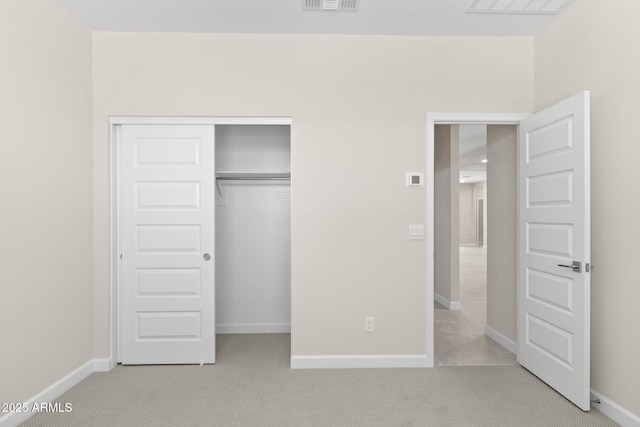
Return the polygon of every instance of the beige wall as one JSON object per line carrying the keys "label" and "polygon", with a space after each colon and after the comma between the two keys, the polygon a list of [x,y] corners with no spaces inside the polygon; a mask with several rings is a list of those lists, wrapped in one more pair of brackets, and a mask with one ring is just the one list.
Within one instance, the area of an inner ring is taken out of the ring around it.
{"label": "beige wall", "polygon": [[459,243],[463,245],[478,245],[478,199],[485,199],[485,182],[473,183],[459,184],[459,193],[460,197],[459,212],[460,219],[459,228]]}
{"label": "beige wall", "polygon": [[488,237],[487,264],[487,326],[511,340],[517,342],[517,195],[517,127],[510,125],[488,125],[487,130],[487,233]]}
{"label": "beige wall", "polygon": [[460,302],[459,287],[459,207],[460,203],[459,194],[459,125],[437,125],[435,129],[434,142],[434,290],[436,294],[450,302]]}
{"label": "beige wall", "polygon": [[[486,194],[486,181],[478,183],[474,184],[474,193],[475,231],[475,235],[478,236],[480,230],[483,232],[483,239],[482,243],[476,240],[476,243],[481,244],[485,247],[487,246],[487,238],[486,231],[487,227]],[[478,225],[479,216],[478,209],[478,200],[483,198],[482,213],[482,225]],[[478,229],[482,226],[481,230]]]}
{"label": "beige wall", "polygon": [[459,184],[459,244],[476,244],[477,240],[475,223],[476,221],[475,213],[474,184]]}
{"label": "beige wall", "polygon": [[640,175],[637,162],[640,157],[637,122],[640,115],[640,52],[638,48],[640,4],[637,0],[620,0],[612,3],[593,0],[583,0],[573,4],[569,9],[535,39],[535,80],[536,108],[540,109],[582,90],[591,90],[591,164],[592,262],[595,266],[591,278],[592,335],[591,358],[593,389],[640,416],[640,399],[637,392],[640,379],[640,342],[634,329],[640,322],[640,290],[637,265],[640,224],[637,220],[640,210],[640,192],[636,189]]}
{"label": "beige wall", "polygon": [[[533,55],[531,38],[403,37],[282,35],[136,34],[132,33],[94,33],[94,215],[95,357],[108,355],[108,115],[249,116],[292,116],[292,351],[296,355],[426,354],[426,241],[408,241],[408,225],[425,222],[426,198],[424,191],[405,188],[405,172],[424,170],[427,111],[519,112],[532,110]],[[376,333],[363,333],[364,316],[375,316]]]}
{"label": "beige wall", "polygon": [[92,256],[91,93],[91,60],[92,39],[90,31],[52,0],[3,0],[0,6],[0,152],[0,402],[24,402],[91,359],[92,355],[92,293],[91,280]]}

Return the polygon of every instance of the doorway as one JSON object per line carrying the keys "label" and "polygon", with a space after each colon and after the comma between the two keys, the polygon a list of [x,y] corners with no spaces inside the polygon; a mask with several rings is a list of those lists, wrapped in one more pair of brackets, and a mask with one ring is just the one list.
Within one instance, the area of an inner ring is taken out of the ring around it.
{"label": "doorway", "polygon": [[[487,195],[488,137],[492,141],[491,151],[496,161],[504,150],[499,144],[505,135],[492,126],[488,136],[488,126],[483,124],[463,125],[436,125],[434,153],[436,174],[434,178],[435,194],[435,296],[434,317],[435,321],[434,362],[439,366],[516,365],[515,355],[489,337],[488,329],[487,254],[491,247],[485,232],[487,219]],[[499,199],[510,199],[515,207],[515,185],[511,193],[497,192],[489,204],[498,217],[512,216],[511,223],[515,220],[515,210],[504,209],[504,214],[495,211],[496,207],[504,203]],[[508,152],[514,157],[501,160],[515,167],[516,126],[499,126],[509,130],[511,148]],[[515,182],[515,176],[509,177],[504,174],[500,165],[494,165],[494,178]],[[499,318],[505,309],[494,304],[493,308]],[[504,245],[499,238],[494,249],[499,253]],[[499,237],[498,226],[492,230]],[[515,227],[510,234],[515,237]],[[515,310],[515,300],[510,303]],[[515,251],[515,240],[511,252]],[[499,182],[495,188],[500,189]]]}
{"label": "doorway", "polygon": [[[436,162],[435,143],[436,124],[450,125],[467,124],[502,125],[516,125],[529,115],[523,114],[475,114],[453,113],[432,113],[428,115],[427,138],[427,163],[426,176],[434,178],[436,174],[435,166]],[[435,208],[436,194],[433,178],[430,183],[427,179],[427,230],[434,232],[433,238],[427,240],[427,271],[435,272],[436,259],[435,252],[438,230],[434,225],[438,209]],[[427,307],[428,325],[435,325],[435,315],[434,296],[436,278],[434,273],[427,275]],[[507,354],[516,352],[515,341],[487,326],[484,333],[507,349]],[[429,327],[428,334],[434,334],[427,337],[427,353],[430,360],[435,367],[435,341],[437,330]],[[483,245],[492,245],[486,232],[482,233]],[[483,207],[485,212],[491,196],[483,199]],[[456,170],[455,179],[456,187],[459,181]],[[487,216],[483,215],[483,223],[487,224]],[[511,249],[511,254],[515,257],[515,247]],[[460,328],[454,324],[448,324],[452,328]],[[459,270],[456,268],[451,270],[459,274]],[[491,230],[489,225],[482,230]],[[511,165],[515,170],[515,159]],[[513,306],[514,314],[516,309],[514,301]],[[459,253],[456,249],[455,253],[459,258]],[[449,219],[453,212],[448,212]],[[514,297],[517,290],[513,289]],[[515,204],[515,195],[512,199]],[[515,143],[512,147],[515,151]],[[515,328],[515,316],[513,322]],[[488,310],[491,312],[491,305]],[[459,230],[454,230],[457,234]],[[497,221],[501,220],[498,216]]]}

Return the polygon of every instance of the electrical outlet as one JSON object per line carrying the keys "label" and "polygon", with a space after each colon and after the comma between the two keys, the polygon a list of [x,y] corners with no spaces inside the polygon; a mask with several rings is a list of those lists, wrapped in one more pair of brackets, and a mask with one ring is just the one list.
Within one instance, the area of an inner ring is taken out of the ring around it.
{"label": "electrical outlet", "polygon": [[374,332],[374,317],[365,317],[364,331],[367,332]]}

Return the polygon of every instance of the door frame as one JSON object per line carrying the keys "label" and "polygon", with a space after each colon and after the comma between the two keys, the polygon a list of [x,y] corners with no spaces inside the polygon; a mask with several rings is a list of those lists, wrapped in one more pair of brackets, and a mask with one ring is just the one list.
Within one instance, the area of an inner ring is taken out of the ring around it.
{"label": "door frame", "polygon": [[520,121],[530,116],[530,113],[459,113],[433,112],[427,114],[426,163],[425,183],[426,199],[426,251],[427,255],[426,264],[427,275],[426,284],[426,306],[427,354],[427,365],[432,368],[435,364],[434,351],[435,325],[434,314],[434,268],[435,262],[434,257],[435,253],[434,224],[434,176],[435,172],[434,157],[435,135],[435,125],[455,125],[474,124],[497,125],[519,125]]}
{"label": "door frame", "polygon": [[119,301],[121,281],[121,264],[118,257],[121,252],[119,231],[121,222],[120,181],[119,159],[121,154],[121,125],[141,125],[145,124],[172,125],[292,125],[292,117],[271,117],[267,116],[253,117],[194,117],[160,116],[109,116],[109,205],[109,363],[109,369],[113,369],[121,360],[121,324],[120,305]]}

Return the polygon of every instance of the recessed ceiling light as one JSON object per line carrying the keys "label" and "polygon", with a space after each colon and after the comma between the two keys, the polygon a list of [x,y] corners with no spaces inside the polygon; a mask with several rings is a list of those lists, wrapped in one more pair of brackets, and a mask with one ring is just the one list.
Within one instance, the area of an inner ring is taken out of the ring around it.
{"label": "recessed ceiling light", "polygon": [[481,161],[482,163],[486,163],[489,161],[486,159],[482,159]]}
{"label": "recessed ceiling light", "polygon": [[499,13],[534,14],[558,14],[564,10],[573,0],[474,0],[468,7],[466,11],[472,13]]}

